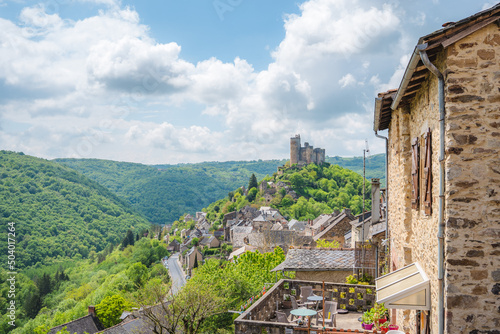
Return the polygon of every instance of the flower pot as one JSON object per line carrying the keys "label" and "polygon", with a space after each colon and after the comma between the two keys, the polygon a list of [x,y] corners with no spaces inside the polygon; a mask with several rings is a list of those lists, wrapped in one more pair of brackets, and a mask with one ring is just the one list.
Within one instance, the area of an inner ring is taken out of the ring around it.
{"label": "flower pot", "polygon": [[388,320],[384,318],[383,318],[381,319],[375,320],[380,324],[382,324],[386,322]]}
{"label": "flower pot", "polygon": [[362,328],[368,330],[372,330],[373,328],[373,324],[368,324],[362,323]]}
{"label": "flower pot", "polygon": [[382,334],[383,332],[383,334],[388,332],[389,328],[381,328],[380,330]]}
{"label": "flower pot", "polygon": [[391,330],[398,330],[399,328],[399,326],[398,325],[394,325],[392,324],[388,326],[388,329]]}
{"label": "flower pot", "polygon": [[284,301],[283,302],[283,308],[290,309],[292,308],[292,304],[291,300],[286,300]]}

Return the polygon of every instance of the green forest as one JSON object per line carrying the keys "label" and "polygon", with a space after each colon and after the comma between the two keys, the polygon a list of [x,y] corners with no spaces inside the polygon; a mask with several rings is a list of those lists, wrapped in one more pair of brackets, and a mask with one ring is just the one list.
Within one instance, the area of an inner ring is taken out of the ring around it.
{"label": "green forest", "polygon": [[[147,220],[139,215],[123,200],[99,184],[69,168],[53,162],[13,152],[0,151],[0,216],[2,220],[2,226],[6,226],[7,222],[13,222],[15,226],[16,256],[16,268],[21,269],[31,266],[47,265],[57,260],[87,258],[91,252],[100,252],[110,243],[115,244],[120,242],[129,228],[136,231],[149,228],[150,225]],[[0,233],[0,258],[5,262],[7,254],[7,233]]]}
{"label": "green forest", "polygon": [[197,211],[224,196],[231,190],[246,183],[253,172],[260,178],[273,173],[285,161],[277,160],[241,162],[210,162],[195,164],[165,165],[150,166],[138,164],[103,160],[81,159],[56,159],[57,162],[74,169],[107,188],[130,203],[136,210],[144,215],[151,222],[157,224],[171,223],[184,213],[189,213],[193,214]]}
{"label": "green forest", "polygon": [[[313,163],[302,168],[289,168],[281,175],[276,174],[264,178],[262,182],[271,182],[275,184],[281,183],[286,185],[295,191],[297,199],[283,187],[279,187],[273,195],[271,201],[266,201],[264,194],[259,188],[255,179],[250,178],[248,185],[248,194],[244,194],[241,188],[232,191],[226,197],[211,204],[202,211],[207,212],[207,220],[221,224],[224,214],[241,209],[247,205],[252,205],[257,208],[261,206],[270,206],[278,209],[285,218],[301,220],[314,219],[324,213],[331,213],[335,210],[340,211],[348,207],[354,215],[361,213],[363,206],[363,178],[358,174],[348,169],[326,163],[320,166]],[[371,205],[370,182],[365,181],[365,209],[370,211]],[[266,188],[271,187],[266,184]]]}
{"label": "green forest", "polygon": [[[287,161],[282,160],[150,166],[102,160],[77,160],[69,159],[50,161],[8,151],[0,151],[0,215],[3,225],[15,229],[15,268],[18,272],[16,284],[17,326],[13,333],[46,333],[49,328],[85,315],[88,305],[96,305],[98,313],[107,326],[113,325],[122,311],[146,302],[142,294],[151,292],[154,287],[169,287],[165,267],[158,261],[167,254],[164,243],[155,239],[161,236],[158,226],[150,223],[168,223],[185,213],[194,213],[204,207],[210,221],[216,222],[213,228],[221,227],[223,215],[246,205],[275,207],[289,219],[314,219],[320,214],[349,208],[356,214],[362,210],[362,177],[353,171],[327,163],[321,166],[312,164],[300,169],[295,167],[285,170],[281,176],[275,171]],[[231,330],[233,316],[225,310],[241,307],[247,299],[261,292],[265,283],[274,281],[268,271],[285,259],[279,248],[271,254],[247,254],[234,263],[212,258],[198,268],[181,295],[182,299],[212,297],[218,299],[220,309],[201,324],[203,333],[224,333]],[[259,191],[259,180],[288,186],[288,190],[280,188],[266,201],[265,191]],[[8,287],[6,268],[1,268],[0,310],[6,309]],[[0,236],[0,257],[6,264],[7,250],[7,232]],[[382,170],[378,164],[381,157],[373,157],[371,176],[378,176]],[[7,324],[7,317],[2,317],[0,324],[0,334],[13,330]],[[370,208],[369,183],[366,182],[366,209]],[[242,184],[249,190],[244,194]],[[290,196],[292,188],[296,195]]]}
{"label": "green forest", "polygon": [[[121,198],[129,202],[133,208],[144,215],[150,222],[158,224],[172,223],[180,216],[186,213],[194,213],[226,196],[230,192],[243,185],[247,186],[249,177],[253,174],[260,180],[275,173],[278,167],[285,164],[286,160],[210,162],[191,164],[165,165],[157,165],[151,166],[133,163],[91,159],[55,159],[56,162],[72,168],[109,189]],[[381,184],[385,184],[384,170],[385,158],[384,153],[367,157],[366,162],[366,178],[381,178]],[[326,161],[338,166],[350,169],[362,176],[363,170],[363,157],[350,158],[332,157],[327,157]]]}
{"label": "green forest", "polygon": [[[1,312],[0,333],[29,334],[37,333],[42,334],[47,333],[48,329],[81,317],[87,314],[88,305],[95,305],[97,314],[101,322],[108,327],[117,324],[122,311],[126,309],[130,310],[138,290],[142,289],[150,285],[167,283],[169,279],[167,270],[159,260],[168,254],[165,244],[155,239],[141,238],[137,241],[135,237],[132,245],[124,247],[120,244],[116,247],[110,246],[86,260],[61,261],[42,268],[32,268],[16,274],[16,322],[17,326],[13,331],[5,312]],[[0,310],[6,310],[8,284],[6,271],[2,268],[0,272]]]}

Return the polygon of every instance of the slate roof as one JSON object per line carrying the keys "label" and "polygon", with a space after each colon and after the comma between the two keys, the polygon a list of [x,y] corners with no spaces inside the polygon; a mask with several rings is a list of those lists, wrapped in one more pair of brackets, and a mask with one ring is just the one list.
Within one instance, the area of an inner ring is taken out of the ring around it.
{"label": "slate roof", "polygon": [[97,318],[89,314],[86,316],[58,326],[51,329],[47,334],[54,334],[61,330],[63,327],[67,327],[67,331],[73,334],[83,334],[85,333],[92,334],[96,333],[104,328]]}
{"label": "slate roof", "polygon": [[306,227],[307,225],[308,227],[308,222],[306,221],[299,221],[295,219],[292,219],[289,223],[288,221],[288,226],[289,230],[302,231],[304,231]]}
{"label": "slate roof", "polygon": [[344,211],[333,220],[330,225],[329,225],[322,231],[312,238],[316,241],[321,238],[326,234],[334,227],[344,219],[347,217],[348,218],[352,221],[354,221],[355,217],[349,212],[344,210]]}
{"label": "slate roof", "polygon": [[280,264],[270,271],[330,271],[352,269],[355,263],[355,257],[354,250],[350,249],[346,250],[341,250],[337,249],[333,250],[327,249],[290,249],[286,257],[285,261]]}
{"label": "slate roof", "polygon": [[317,218],[315,221],[315,222],[311,228],[314,230],[320,229],[322,225],[328,224],[328,221],[334,218],[332,217],[334,216],[325,214],[318,217]]}
{"label": "slate roof", "polygon": [[150,333],[154,333],[148,326],[141,318],[135,318],[137,319],[126,320],[114,326],[97,333],[98,334],[123,334]]}

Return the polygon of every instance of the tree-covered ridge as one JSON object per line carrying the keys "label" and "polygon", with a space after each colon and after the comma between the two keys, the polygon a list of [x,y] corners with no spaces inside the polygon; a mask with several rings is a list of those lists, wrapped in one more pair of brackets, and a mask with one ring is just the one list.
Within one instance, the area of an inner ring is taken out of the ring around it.
{"label": "tree-covered ridge", "polygon": [[[104,186],[122,198],[126,200],[138,211],[154,223],[161,224],[174,222],[178,217],[186,213],[194,213],[225,196],[231,191],[247,183],[253,172],[259,180],[276,172],[277,167],[284,165],[287,160],[208,162],[192,164],[162,165],[149,166],[133,163],[91,159],[56,159],[55,161],[75,169],[86,176]],[[384,184],[384,154],[370,156],[366,160],[366,178],[379,177]],[[327,157],[326,161],[350,169],[362,175],[363,160],[359,157],[351,158]]]}
{"label": "tree-covered ridge", "polygon": [[[71,169],[50,161],[8,151],[0,151],[0,218],[4,227],[9,222],[15,222],[16,256],[16,268],[20,269],[40,263],[47,264],[56,259],[72,258],[77,259],[88,256],[92,251],[99,252],[111,243],[115,244],[120,242],[128,229],[139,230],[150,227],[147,220],[135,213],[129,205],[104,187]],[[7,249],[7,233],[0,233],[0,258],[6,263]]]}
{"label": "tree-covered ridge", "polygon": [[[311,164],[301,168],[295,167],[285,170],[281,176],[276,173],[272,176],[268,176],[261,181],[265,183],[264,189],[252,188],[245,194],[241,188],[229,193],[228,196],[213,203],[203,210],[207,213],[207,220],[221,223],[224,214],[241,209],[248,204],[258,208],[262,206],[270,206],[278,209],[282,215],[289,219],[305,220],[317,218],[320,214],[331,213],[335,210],[340,211],[348,207],[354,215],[361,213],[363,206],[363,178],[358,174],[348,169],[326,163],[322,165]],[[370,211],[371,205],[370,182],[365,181],[365,209]]]}
{"label": "tree-covered ridge", "polygon": [[159,285],[168,281],[168,272],[160,260],[168,254],[165,244],[155,239],[143,238],[124,248],[110,246],[86,260],[70,261],[40,268],[33,268],[22,273],[18,273],[16,279],[16,328],[8,325],[9,318],[7,318],[8,284],[6,271],[0,267],[0,308],[2,315],[0,322],[0,334],[8,333],[21,334],[46,333],[48,329],[79,318],[86,315],[89,305],[95,305],[98,318],[107,326],[111,326],[117,323],[122,312],[126,308],[130,309],[133,305],[133,300],[138,291],[150,285]]}
{"label": "tree-covered ridge", "polygon": [[[385,154],[377,154],[375,155],[368,155],[365,160],[365,175],[368,180],[372,178],[379,178],[381,183],[381,187],[384,188],[386,183],[385,178]],[[359,175],[363,175],[363,157],[343,157],[336,156],[332,157],[326,157],[326,162],[345,168],[349,169],[359,174]]]}
{"label": "tree-covered ridge", "polygon": [[106,187],[122,198],[128,201],[135,209],[146,217],[153,223],[160,224],[171,223],[184,213],[189,213],[193,214],[197,211],[224,196],[231,190],[246,183],[253,172],[260,178],[275,172],[278,166],[283,164],[285,160],[255,161],[211,162],[192,164],[166,165],[150,166],[132,163],[90,159],[56,159],[57,162],[75,169],[95,181]]}

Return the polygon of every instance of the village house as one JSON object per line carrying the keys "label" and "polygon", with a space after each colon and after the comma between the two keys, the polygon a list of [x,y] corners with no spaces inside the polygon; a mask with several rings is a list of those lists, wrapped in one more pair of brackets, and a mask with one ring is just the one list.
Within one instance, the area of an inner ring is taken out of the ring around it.
{"label": "village house", "polygon": [[203,256],[199,251],[197,247],[193,246],[183,257],[183,264],[185,267],[185,272],[189,275],[191,275],[191,271],[195,266],[196,262],[198,266],[202,266]]}
{"label": "village house", "polygon": [[[346,245],[345,235],[352,230],[351,222],[355,219],[351,213],[350,209],[344,209],[340,214],[336,216],[331,220],[332,217],[328,218],[331,222],[320,232],[314,235],[313,239],[316,243],[319,240],[324,240],[330,242],[337,241],[341,247],[345,247]],[[347,247],[351,247],[348,244]]]}
{"label": "village house", "polygon": [[47,334],[55,334],[60,331],[64,328],[70,333],[83,334],[93,334],[98,332],[104,329],[104,327],[99,320],[96,315],[94,306],[88,306],[88,314],[85,316],[52,328]]}
{"label": "village house", "polygon": [[300,280],[334,282],[341,283],[345,282],[347,276],[352,275],[355,264],[355,253],[353,249],[321,249],[319,248],[305,249],[296,248],[298,249],[290,249],[287,254],[285,261],[280,264],[270,271],[291,271],[295,272],[295,279]]}
{"label": "village house", "polygon": [[[374,129],[376,133],[388,129],[386,141],[388,166],[388,219],[390,242],[390,266],[392,271],[408,266],[397,274],[401,277],[405,270],[423,272],[428,279],[428,285],[407,298],[404,305],[417,295],[423,298],[412,300],[419,306],[395,305],[401,297],[387,293],[384,284],[377,286],[378,300],[402,309],[393,312],[396,322],[412,333],[424,333],[428,325],[430,333],[443,333],[494,334],[500,327],[500,228],[500,112],[500,59],[500,3],[489,9],[457,22],[447,23],[442,29],[420,38],[415,48],[398,89],[379,94],[375,102]],[[394,283],[393,274],[388,274],[384,281]],[[405,288],[409,291],[415,287],[410,284]]]}
{"label": "village house", "polygon": [[203,246],[208,246],[208,248],[216,248],[220,247],[221,243],[220,242],[215,236],[211,235],[204,235],[202,239],[200,241],[200,245]]}

